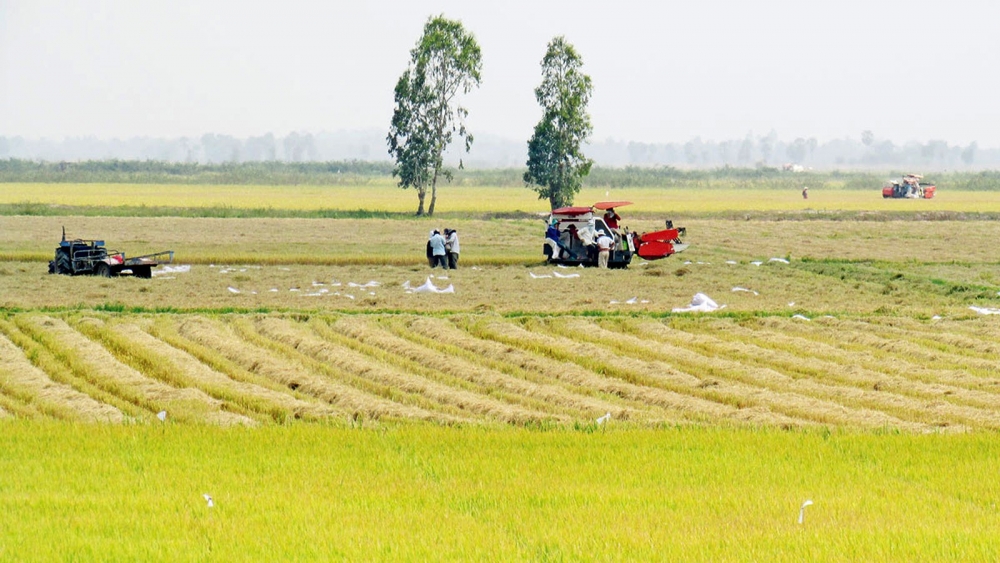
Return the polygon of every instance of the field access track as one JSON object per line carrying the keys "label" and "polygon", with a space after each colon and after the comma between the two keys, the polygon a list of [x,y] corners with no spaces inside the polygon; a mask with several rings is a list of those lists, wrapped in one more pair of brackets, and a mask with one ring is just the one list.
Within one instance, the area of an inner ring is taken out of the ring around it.
{"label": "field access track", "polygon": [[609,412],[612,424],[708,424],[794,427],[815,425],[919,432],[1000,427],[1000,374],[995,359],[1000,349],[1000,324],[991,318],[956,321],[925,321],[901,318],[801,320],[779,316],[749,318],[622,316],[592,317],[564,316],[510,318],[482,314],[439,316],[396,314],[346,315],[265,314],[257,315],[69,313],[13,313],[0,317],[0,417],[118,423],[153,422],[162,410],[171,422],[222,425],[249,425],[306,421],[345,424],[416,420],[442,424],[587,425]]}

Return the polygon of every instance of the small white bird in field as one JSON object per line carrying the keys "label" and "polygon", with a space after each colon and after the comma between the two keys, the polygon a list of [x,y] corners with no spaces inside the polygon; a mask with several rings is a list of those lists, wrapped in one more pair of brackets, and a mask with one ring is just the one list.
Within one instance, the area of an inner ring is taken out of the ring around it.
{"label": "small white bird in field", "polygon": [[208,494],[202,494],[203,498],[207,501],[207,507],[210,508],[214,507],[214,504],[212,496]]}
{"label": "small white bird in field", "polygon": [[156,416],[162,422],[166,421],[167,413],[164,409],[163,411],[158,412]]}
{"label": "small white bird in field", "polygon": [[804,511],[807,506],[811,506],[814,502],[810,500],[806,500],[801,506],[798,521],[799,524],[803,524],[804,520]]}
{"label": "small white bird in field", "polygon": [[596,424],[601,425],[605,423],[611,419],[611,414],[612,413],[608,412],[606,414],[596,419]]}

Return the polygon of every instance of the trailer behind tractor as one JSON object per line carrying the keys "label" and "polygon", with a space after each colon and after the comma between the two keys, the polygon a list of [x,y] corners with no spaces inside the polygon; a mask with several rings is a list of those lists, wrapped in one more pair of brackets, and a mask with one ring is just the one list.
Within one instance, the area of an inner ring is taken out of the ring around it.
{"label": "trailer behind tractor", "polygon": [[49,264],[49,274],[78,275],[93,275],[108,277],[130,274],[138,278],[151,278],[152,268],[162,264],[172,263],[174,252],[170,250],[136,257],[127,257],[124,252],[107,249],[103,240],[89,240],[81,239],[67,240],[64,228],[62,239],[55,251],[55,257]]}

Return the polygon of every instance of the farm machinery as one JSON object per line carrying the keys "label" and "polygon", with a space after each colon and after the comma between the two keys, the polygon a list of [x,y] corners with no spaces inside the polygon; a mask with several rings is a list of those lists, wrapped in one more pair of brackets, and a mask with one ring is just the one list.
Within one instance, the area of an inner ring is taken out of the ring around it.
{"label": "farm machinery", "polygon": [[123,252],[107,249],[103,240],[87,240],[81,239],[67,240],[64,227],[61,241],[55,252],[55,257],[49,264],[49,274],[80,275],[93,275],[108,277],[130,274],[138,278],[151,278],[152,268],[162,264],[172,263],[174,252],[171,250],[130,258]]}
{"label": "farm machinery", "polygon": [[[618,217],[613,209],[632,204],[627,201],[599,202],[589,207],[564,207],[553,210],[548,218],[548,226],[543,252],[549,263],[573,266],[596,266],[598,262],[597,239],[604,233],[614,241],[608,260],[608,268],[627,268],[634,255],[649,260],[661,259],[686,249],[688,245],[683,243],[680,238],[687,231],[683,227],[675,228],[670,220],[666,220],[665,229],[647,233],[630,232],[627,227],[619,230],[617,223]],[[602,216],[594,211],[605,211]]]}
{"label": "farm machinery", "polygon": [[896,179],[888,181],[883,185],[882,192],[883,198],[930,199],[934,197],[937,187],[933,184],[920,185],[923,176],[915,174],[907,174],[900,179]]}

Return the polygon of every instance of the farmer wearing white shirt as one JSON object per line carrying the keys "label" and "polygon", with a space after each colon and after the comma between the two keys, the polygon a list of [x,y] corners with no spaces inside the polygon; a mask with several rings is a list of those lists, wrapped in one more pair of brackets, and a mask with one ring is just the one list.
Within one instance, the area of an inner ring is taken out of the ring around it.
{"label": "farmer wearing white shirt", "polygon": [[445,245],[445,240],[439,231],[435,230],[429,240],[432,256],[432,269],[440,265],[443,269],[447,269]]}
{"label": "farmer wearing white shirt", "polygon": [[607,235],[605,231],[600,231],[596,242],[598,249],[598,268],[608,268],[608,262],[611,248],[613,244],[613,239]]}
{"label": "farmer wearing white shirt", "polygon": [[457,232],[453,229],[445,229],[445,245],[447,256],[447,264],[449,269],[457,269],[457,265],[459,260],[460,246]]}

